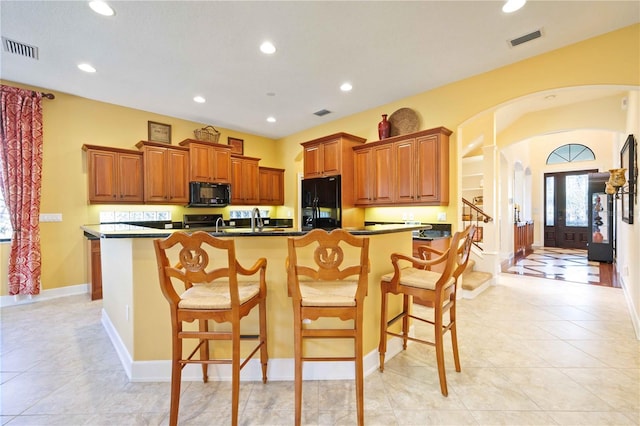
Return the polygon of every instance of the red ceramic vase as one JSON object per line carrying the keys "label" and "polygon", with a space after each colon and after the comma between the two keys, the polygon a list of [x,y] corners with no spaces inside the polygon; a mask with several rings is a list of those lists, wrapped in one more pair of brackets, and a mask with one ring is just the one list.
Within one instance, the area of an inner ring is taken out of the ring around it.
{"label": "red ceramic vase", "polygon": [[382,117],[382,121],[378,124],[378,128],[379,138],[381,140],[389,137],[390,133],[390,124],[388,120],[387,122],[387,114],[383,114]]}

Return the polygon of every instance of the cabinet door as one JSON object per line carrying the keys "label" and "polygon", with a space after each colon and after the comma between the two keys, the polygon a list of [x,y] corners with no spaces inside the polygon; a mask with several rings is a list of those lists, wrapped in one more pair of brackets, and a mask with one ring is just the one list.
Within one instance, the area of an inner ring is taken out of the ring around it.
{"label": "cabinet door", "polygon": [[259,204],[264,205],[284,205],[284,171],[259,168],[259,197],[260,199]]}
{"label": "cabinet door", "polygon": [[414,144],[415,140],[410,140],[394,143],[395,173],[395,201],[402,203],[412,203],[416,201],[415,192],[415,161]]}
{"label": "cabinet door", "polygon": [[322,145],[322,172],[323,176],[327,176],[338,175],[341,173],[341,147],[340,140],[333,141],[325,142]]}
{"label": "cabinet door", "polygon": [[167,186],[165,179],[167,175],[166,156],[166,148],[146,147],[144,149],[144,185],[145,201],[150,202],[161,203],[168,202],[168,197],[166,193]]}
{"label": "cabinet door", "polygon": [[209,146],[197,144],[191,144],[190,149],[190,178],[192,181],[209,182],[213,182],[213,174],[215,165],[213,156],[215,151]]}
{"label": "cabinet door", "polygon": [[354,152],[354,203],[357,205],[367,205],[372,203],[373,199],[372,193],[373,181],[371,178],[373,167],[373,149],[363,149]]}
{"label": "cabinet door", "polygon": [[284,190],[285,192],[284,185],[284,170],[272,173],[272,177],[273,199],[273,205],[284,205],[285,195]]}
{"label": "cabinet door", "polygon": [[90,275],[91,279],[90,286],[90,292],[91,300],[95,300],[102,299],[102,281],[101,258],[101,254],[100,239],[95,239],[93,240],[89,240],[90,254]]}
{"label": "cabinet door", "polygon": [[118,154],[114,152],[88,150],[88,157],[89,185],[89,202],[117,202],[119,195],[117,176],[118,172]]}
{"label": "cabinet door", "polygon": [[384,145],[373,148],[373,155],[374,167],[372,176],[373,184],[372,193],[373,191],[373,204],[386,204],[392,202],[393,188],[393,180],[392,147],[389,145]]}
{"label": "cabinet door", "polygon": [[214,148],[212,153],[213,157],[213,170],[214,172],[211,177],[213,182],[218,183],[229,183],[231,180],[231,154],[230,150]]}
{"label": "cabinet door", "polygon": [[239,205],[254,205],[259,203],[259,172],[258,161],[231,157],[232,179],[231,198],[232,204]]}
{"label": "cabinet door", "polygon": [[167,200],[172,203],[181,204],[187,204],[189,201],[189,157],[188,151],[168,149],[166,154],[167,158],[167,172],[166,181],[167,187],[166,191],[167,195]]}
{"label": "cabinet door", "polygon": [[113,151],[88,150],[89,192],[89,203],[130,203],[143,201],[142,155],[137,153],[126,154]]}
{"label": "cabinet door", "polygon": [[244,161],[243,170],[245,201],[246,204],[254,205],[259,203],[259,165],[258,161],[251,161],[247,160]]}
{"label": "cabinet door", "polygon": [[[440,164],[439,139],[437,135],[433,135],[421,138],[418,138],[416,142],[417,146],[418,167],[416,192],[418,202],[435,202],[440,201],[440,187],[442,178],[448,180],[448,171],[440,170]],[[443,176],[446,172],[447,176]]]}
{"label": "cabinet door", "polygon": [[143,202],[144,199],[143,192],[144,185],[143,180],[143,158],[141,154],[133,154],[118,153],[118,164],[119,170],[118,175],[119,201],[131,203],[135,202]]}
{"label": "cabinet door", "polygon": [[303,161],[304,165],[304,177],[307,178],[319,177],[322,176],[322,145],[318,144],[319,145],[308,146],[304,148],[304,157]]}

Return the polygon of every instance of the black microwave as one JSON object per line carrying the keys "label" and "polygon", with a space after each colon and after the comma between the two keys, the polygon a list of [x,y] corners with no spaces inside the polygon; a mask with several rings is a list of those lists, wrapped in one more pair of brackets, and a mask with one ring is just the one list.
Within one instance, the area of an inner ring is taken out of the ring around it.
{"label": "black microwave", "polygon": [[230,185],[228,184],[203,182],[190,182],[190,192],[189,207],[224,207],[230,203]]}

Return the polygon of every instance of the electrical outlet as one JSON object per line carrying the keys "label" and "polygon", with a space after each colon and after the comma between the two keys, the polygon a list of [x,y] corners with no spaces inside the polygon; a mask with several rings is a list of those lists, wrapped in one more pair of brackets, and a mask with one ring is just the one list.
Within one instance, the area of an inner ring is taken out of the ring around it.
{"label": "electrical outlet", "polygon": [[445,222],[446,220],[446,212],[439,212],[437,216],[437,220],[440,222]]}
{"label": "electrical outlet", "polygon": [[47,213],[43,213],[39,215],[40,222],[62,222],[62,214],[60,213],[53,213],[45,214]]}

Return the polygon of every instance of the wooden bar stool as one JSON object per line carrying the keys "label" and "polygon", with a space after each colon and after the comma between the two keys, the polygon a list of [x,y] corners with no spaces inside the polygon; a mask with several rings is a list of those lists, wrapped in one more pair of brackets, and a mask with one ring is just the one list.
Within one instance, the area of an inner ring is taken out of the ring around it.
{"label": "wooden bar stool", "polygon": [[[458,352],[456,322],[456,296],[457,280],[466,267],[469,257],[475,226],[471,225],[464,230],[454,234],[449,250],[442,252],[423,245],[418,249],[423,259],[395,253],[390,256],[395,272],[383,276],[381,281],[382,301],[379,351],[380,357],[380,371],[384,372],[384,364],[388,335],[403,338],[403,349],[406,350],[408,340],[435,346],[438,371],[441,391],[444,396],[448,395],[446,380],[444,358],[443,337],[447,330],[451,332],[454,360],[456,371],[461,372]],[[434,325],[435,342],[426,341],[409,336],[409,318]],[[412,313],[409,296],[416,297],[434,306],[434,317],[430,319],[420,317]],[[389,293],[403,296],[403,310],[388,321],[387,303]],[[402,330],[400,334],[389,331],[389,327],[402,319]],[[432,266],[444,262],[445,266],[442,272],[426,270]],[[449,312],[449,321],[445,324],[445,312]],[[432,260],[424,260],[428,252]],[[401,263],[410,265],[401,268]]]}
{"label": "wooden bar stool", "polygon": [[[363,384],[363,345],[362,338],[364,298],[367,292],[369,265],[369,238],[356,237],[341,229],[334,230],[330,233],[318,228],[301,237],[288,239],[288,256],[286,265],[288,274],[288,290],[293,302],[294,316],[295,372],[295,424],[300,426],[301,420],[303,361],[355,361],[355,375],[358,425],[364,425]],[[306,356],[303,350],[303,340],[308,339],[325,339],[328,338],[349,338],[354,340],[354,356]],[[316,320],[328,317],[338,318],[344,321],[353,319],[353,328],[343,328],[305,327],[305,320]],[[349,246],[359,252],[353,264],[344,266],[345,252]],[[309,245],[313,250],[312,261],[303,261],[299,252]]]}
{"label": "wooden bar stool", "polygon": [[[232,424],[237,426],[238,418],[240,371],[259,349],[263,383],[267,380],[266,296],[267,292],[265,278],[267,262],[265,258],[259,258],[251,268],[245,269],[236,260],[234,240],[218,239],[205,232],[196,232],[190,235],[182,232],[176,232],[164,240],[154,239],[161,289],[170,306],[172,327],[172,363],[170,425],[177,426],[182,369],[188,364],[196,363],[202,365],[203,381],[208,382],[208,364],[230,364],[232,369]],[[257,335],[241,335],[240,322],[256,305],[259,310],[259,331]],[[210,359],[209,340],[231,341],[231,359]],[[257,339],[257,344],[245,359],[241,361],[240,340]],[[231,323],[231,331],[209,331],[209,320],[219,323]],[[183,339],[195,339],[199,343],[187,357],[183,353]],[[199,325],[198,330],[183,330],[183,323],[197,321]],[[238,280],[242,276],[256,276],[251,280]],[[183,286],[179,291],[173,286]],[[194,357],[199,351],[199,357]]]}

